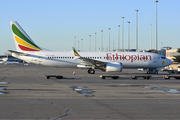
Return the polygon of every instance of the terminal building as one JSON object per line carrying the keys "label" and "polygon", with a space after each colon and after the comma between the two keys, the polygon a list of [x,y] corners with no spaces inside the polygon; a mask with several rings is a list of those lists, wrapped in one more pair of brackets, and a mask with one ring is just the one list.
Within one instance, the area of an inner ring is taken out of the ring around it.
{"label": "terminal building", "polygon": [[[174,56],[180,55],[180,53],[177,52],[178,48],[176,49],[167,49],[166,52],[166,57],[171,60],[172,60],[172,62],[175,57]],[[167,67],[170,68],[174,68],[172,69],[177,70],[179,65],[178,63],[173,62],[173,64]],[[170,48],[171,48],[171,47],[170,46]]]}
{"label": "terminal building", "polygon": [[177,52],[178,49],[169,49],[171,50],[166,50],[166,57],[169,59],[173,60],[174,56],[180,55],[180,53]]}

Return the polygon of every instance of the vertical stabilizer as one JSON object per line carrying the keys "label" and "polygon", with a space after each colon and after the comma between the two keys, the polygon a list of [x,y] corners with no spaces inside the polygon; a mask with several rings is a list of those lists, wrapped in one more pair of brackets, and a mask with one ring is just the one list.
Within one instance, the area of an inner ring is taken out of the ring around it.
{"label": "vertical stabilizer", "polygon": [[16,50],[20,52],[31,51],[41,51],[43,50],[32,41],[32,40],[27,34],[16,21],[11,21],[10,23],[12,31],[15,44],[16,48]]}

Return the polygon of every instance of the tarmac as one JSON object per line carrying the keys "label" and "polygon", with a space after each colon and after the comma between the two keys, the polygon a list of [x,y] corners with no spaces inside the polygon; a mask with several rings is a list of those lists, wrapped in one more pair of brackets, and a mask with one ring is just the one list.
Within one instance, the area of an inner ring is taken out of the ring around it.
{"label": "tarmac", "polygon": [[[5,120],[14,119],[38,119],[42,120],[46,119],[55,120],[110,120],[159,120],[169,119],[171,120],[180,119],[180,80],[172,78],[170,79],[165,79],[161,76],[169,74],[166,72],[161,72],[157,75],[151,75],[152,77],[148,80],[141,78],[135,79],[131,79],[130,76],[135,75],[146,75],[146,71],[140,71],[133,69],[125,69],[121,72],[113,73],[106,73],[96,69],[96,74],[88,74],[86,69],[58,68],[35,65],[31,64],[27,66],[19,65],[8,65],[0,64],[0,119],[7,119]],[[102,75],[118,75],[119,79],[114,79],[110,78],[102,79],[99,76]],[[64,79],[58,79],[54,78],[46,79],[45,75],[62,75]],[[72,74],[75,70],[75,75]]]}

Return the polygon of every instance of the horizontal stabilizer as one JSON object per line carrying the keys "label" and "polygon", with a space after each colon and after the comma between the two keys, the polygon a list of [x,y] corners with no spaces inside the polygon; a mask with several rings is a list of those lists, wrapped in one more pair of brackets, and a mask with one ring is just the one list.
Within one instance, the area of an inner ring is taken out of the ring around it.
{"label": "horizontal stabilizer", "polygon": [[19,52],[11,50],[8,50],[9,52],[14,53],[21,55],[28,56],[30,54]]}

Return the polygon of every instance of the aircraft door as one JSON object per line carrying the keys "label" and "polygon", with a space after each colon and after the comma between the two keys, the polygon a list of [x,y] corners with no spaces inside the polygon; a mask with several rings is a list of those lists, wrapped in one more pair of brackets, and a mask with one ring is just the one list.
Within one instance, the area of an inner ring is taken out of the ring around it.
{"label": "aircraft door", "polygon": [[153,62],[156,63],[157,61],[157,59],[155,55],[153,58]]}
{"label": "aircraft door", "polygon": [[38,61],[38,62],[42,62],[42,60],[39,56]]}
{"label": "aircraft door", "polygon": [[41,56],[39,56],[38,61],[40,64],[42,61],[42,60]]}

